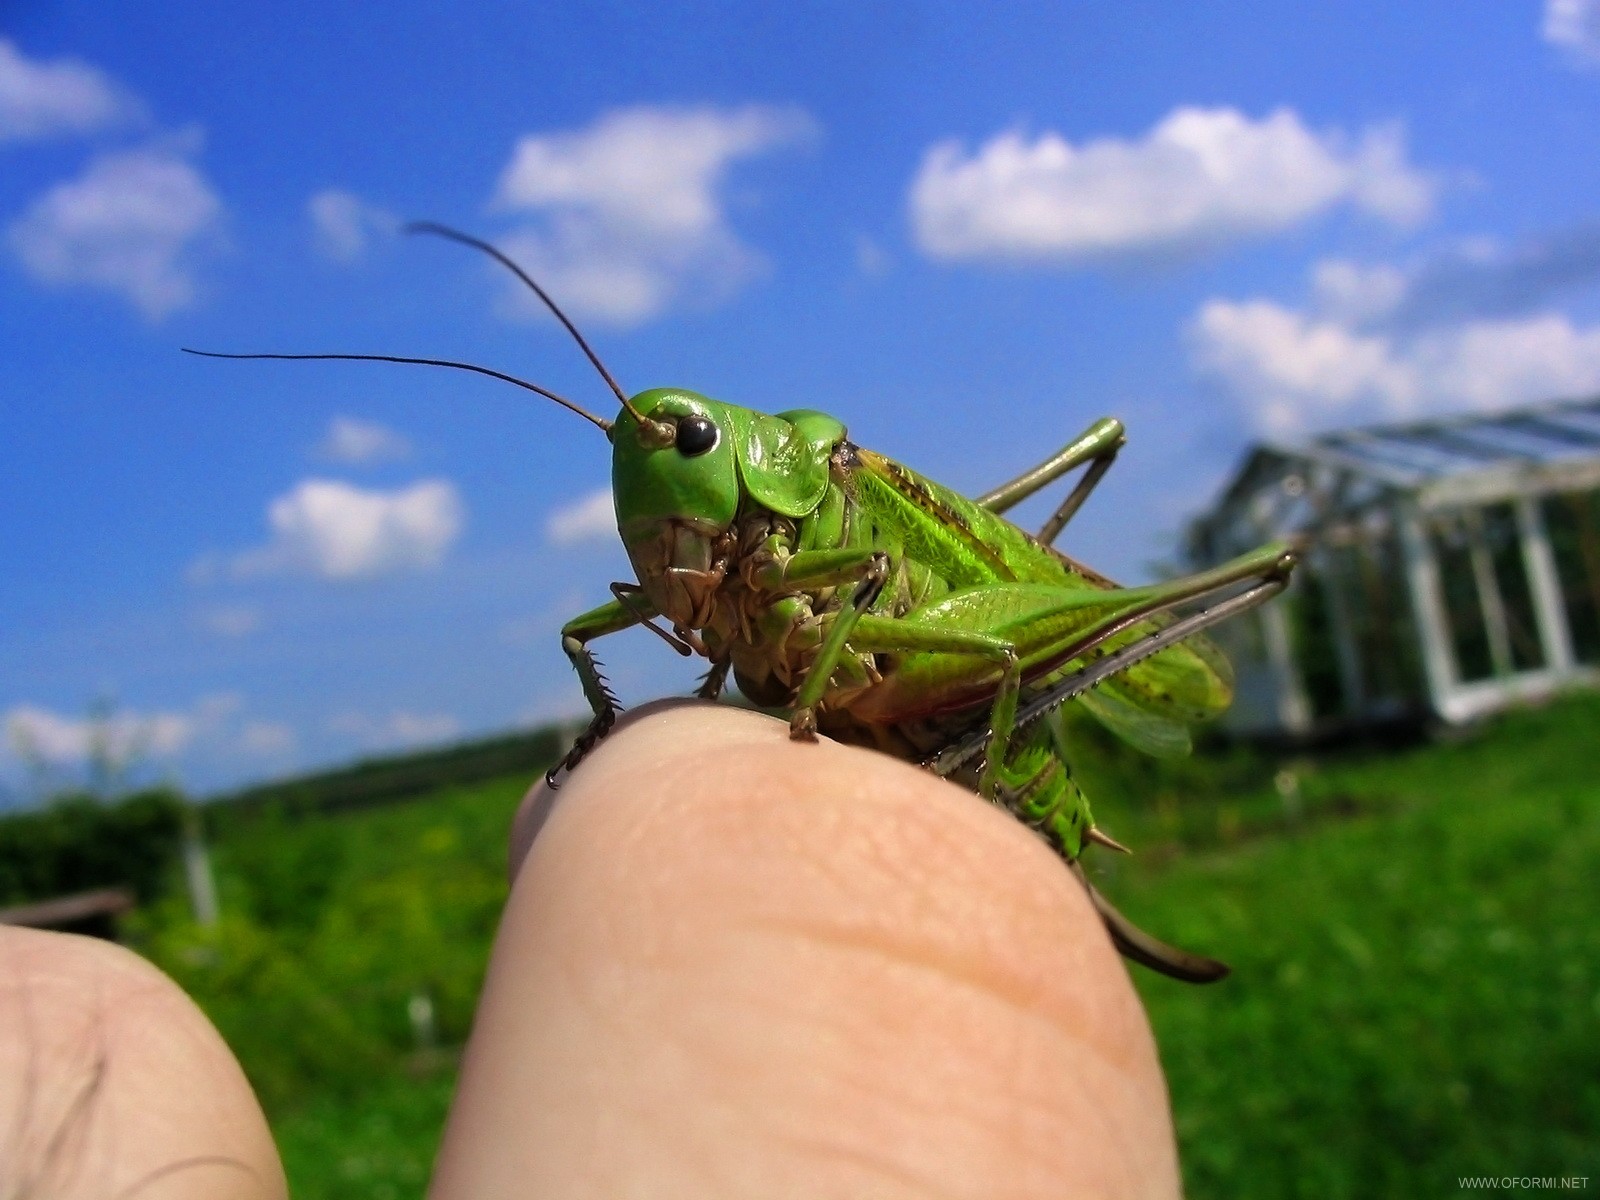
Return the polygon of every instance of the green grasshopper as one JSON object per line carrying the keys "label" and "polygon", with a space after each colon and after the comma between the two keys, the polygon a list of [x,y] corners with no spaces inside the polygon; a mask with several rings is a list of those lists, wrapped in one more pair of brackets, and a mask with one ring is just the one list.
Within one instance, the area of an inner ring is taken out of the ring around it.
{"label": "green grasshopper", "polygon": [[[1040,465],[973,501],[849,440],[844,423],[820,411],[798,409],[771,416],[680,389],[658,388],[628,396],[558,306],[519,266],[491,245],[438,225],[411,227],[473,246],[514,271],[567,328],[621,403],[610,422],[539,386],[471,364],[383,355],[220,355],[226,357],[375,359],[461,368],[515,383],[577,411],[603,430],[612,444],[612,478],[618,528],[638,581],[612,583],[612,600],[567,622],[560,635],[594,718],[547,781],[573,770],[612,726],[619,710],[589,644],[604,636],[644,624],[684,655],[701,654],[711,665],[698,696],[717,699],[730,673],[752,703],[788,712],[792,738],[813,741],[820,733],[922,764],[1007,809],[1044,837],[1084,882],[1119,951],[1176,978],[1202,982],[1223,977],[1226,966],[1163,944],[1128,923],[1085,879],[1078,862],[1087,842],[1123,849],[1095,826],[1087,799],[1073,776],[1059,709],[1073,699],[1126,742],[1157,756],[1188,752],[1190,723],[1216,716],[1231,702],[1231,673],[1223,656],[1197,632],[1268,598],[1285,587],[1296,556],[1288,545],[1269,545],[1213,570],[1146,587],[1123,588],[1053,548],[1054,540],[1110,467],[1126,437],[1120,421],[1101,419]],[[1031,536],[1002,517],[1008,508],[1079,466],[1088,469],[1040,532]],[[1172,609],[1209,602],[1210,606],[1178,617]]]}

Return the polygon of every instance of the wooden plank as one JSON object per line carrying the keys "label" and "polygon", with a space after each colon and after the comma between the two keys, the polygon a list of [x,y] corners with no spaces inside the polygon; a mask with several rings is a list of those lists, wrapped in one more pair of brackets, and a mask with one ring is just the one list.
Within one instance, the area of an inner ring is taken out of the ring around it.
{"label": "wooden plank", "polygon": [[57,928],[97,917],[115,917],[131,910],[137,903],[135,895],[126,888],[106,888],[28,904],[0,909],[0,924],[46,929]]}

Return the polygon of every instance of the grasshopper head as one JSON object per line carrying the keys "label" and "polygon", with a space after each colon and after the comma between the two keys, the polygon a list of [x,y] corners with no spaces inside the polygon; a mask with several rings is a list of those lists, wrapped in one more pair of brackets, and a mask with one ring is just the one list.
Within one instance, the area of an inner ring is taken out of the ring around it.
{"label": "grasshopper head", "polygon": [[828,486],[827,449],[787,420],[728,405],[682,389],[652,389],[635,396],[613,425],[613,490],[619,530],[642,585],[662,615],[682,626],[704,627],[713,591],[722,577],[713,567],[713,543],[731,528],[740,510],[752,504],[792,517],[802,517],[816,506]]}

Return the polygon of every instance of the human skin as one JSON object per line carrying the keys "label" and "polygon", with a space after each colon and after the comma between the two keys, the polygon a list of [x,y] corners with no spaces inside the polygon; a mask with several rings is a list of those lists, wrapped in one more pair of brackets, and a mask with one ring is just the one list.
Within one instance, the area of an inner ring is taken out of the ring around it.
{"label": "human skin", "polygon": [[284,1177],[264,1116],[235,1058],[205,1016],[171,980],[129,950],[95,939],[0,926],[0,1196],[30,1200],[282,1200],[288,1195]]}
{"label": "human skin", "polygon": [[[704,705],[647,709],[605,741],[555,796],[536,786],[513,829],[512,886],[429,1196],[434,1200],[609,1198],[1169,1197],[1179,1194],[1166,1090],[1144,1012],[1081,887],[1041,842],[1005,813],[917,769],[863,749],[791,743],[785,724],[753,713]],[[237,1063],[207,1020],[171,981],[129,951],[89,939],[0,927],[0,1198],[35,1200],[283,1200],[286,1185],[261,1112]]]}
{"label": "human skin", "polygon": [[789,741],[786,725],[755,713],[705,705],[650,710],[606,740],[553,797],[541,784],[529,793],[512,839],[514,880],[430,1193],[434,1200],[498,1197],[1174,1197],[1180,1192],[1168,1101],[1146,1015],[1081,886],[1043,843],[1007,814],[918,769],[864,749]]}

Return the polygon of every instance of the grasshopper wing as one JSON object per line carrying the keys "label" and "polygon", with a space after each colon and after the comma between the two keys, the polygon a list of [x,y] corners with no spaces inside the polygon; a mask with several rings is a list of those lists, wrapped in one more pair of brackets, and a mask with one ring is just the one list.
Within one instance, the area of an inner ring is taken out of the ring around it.
{"label": "grasshopper wing", "polygon": [[1134,748],[1157,758],[1177,758],[1186,756],[1192,749],[1192,740],[1188,726],[1182,722],[1155,714],[1122,697],[1109,683],[1077,697],[1080,704],[1103,725]]}
{"label": "grasshopper wing", "polygon": [[[1192,749],[1189,725],[1216,718],[1229,707],[1233,698],[1233,674],[1231,665],[1216,644],[1202,634],[1196,635],[1140,661],[1076,699],[1109,730],[1136,748],[1159,758],[1182,757]],[[1143,621],[1105,645],[1105,653],[1129,645],[1169,627],[1174,617],[1160,614]],[[1115,590],[1119,585],[1060,555],[1073,571],[1083,575],[1097,587]]]}

